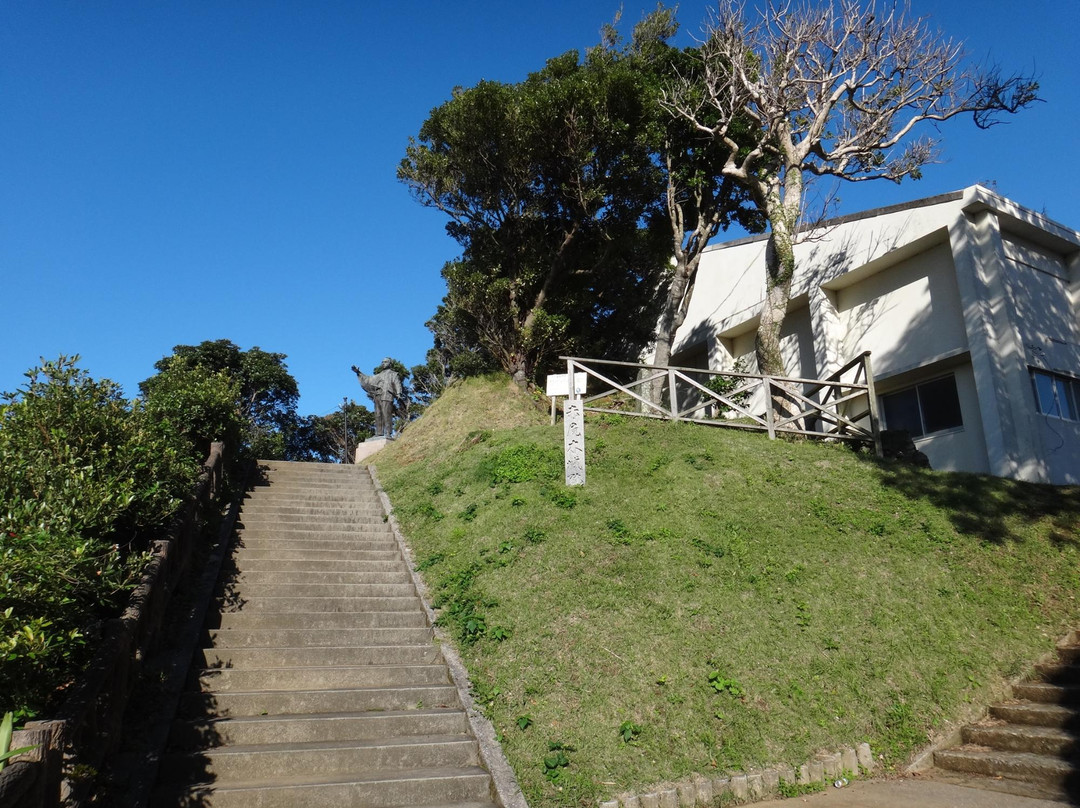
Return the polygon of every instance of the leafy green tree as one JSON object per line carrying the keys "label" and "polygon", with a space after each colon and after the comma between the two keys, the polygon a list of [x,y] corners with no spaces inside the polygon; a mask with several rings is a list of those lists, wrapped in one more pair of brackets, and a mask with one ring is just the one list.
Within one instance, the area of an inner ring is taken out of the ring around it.
{"label": "leafy green tree", "polygon": [[0,406],[0,714],[11,709],[25,716],[41,711],[88,658],[102,619],[115,614],[144,566],[146,542],[164,529],[194,482],[198,467],[189,442],[169,419],[159,417],[138,402],[128,403],[115,382],[94,379],[77,365],[77,358],[62,357],[27,372],[27,383],[16,392],[3,394]]}
{"label": "leafy green tree", "polygon": [[141,384],[147,412],[150,416],[169,423],[192,442],[195,459],[201,460],[206,458],[212,441],[224,441],[228,452],[238,452],[244,436],[245,424],[236,404],[241,397],[238,381],[225,370],[213,371],[201,366],[191,366],[177,356],[171,356],[159,362],[160,372]]}
{"label": "leafy green tree", "polygon": [[447,232],[463,246],[463,256],[442,269],[448,291],[442,307],[453,316],[453,328],[468,328],[469,340],[524,385],[562,349],[609,356],[633,355],[651,336],[656,310],[656,292],[668,252],[655,224],[660,177],[639,134],[650,116],[634,86],[636,78],[616,62],[570,51],[516,85],[485,81],[472,88],[455,90],[451,99],[431,112],[397,171],[420,202],[448,214]]}
{"label": "leafy green tree", "polygon": [[[286,354],[266,352],[255,346],[245,352],[229,340],[203,341],[198,345],[176,345],[172,355],[157,362],[154,367],[160,372],[173,372],[182,367],[190,369],[200,368],[211,373],[226,373],[237,384],[238,394],[236,405],[245,420],[244,442],[249,453],[255,457],[281,458],[285,456],[290,432],[296,427],[296,407],[299,396],[297,384],[285,365]],[[153,385],[151,378],[139,384],[145,397]]]}
{"label": "leafy green tree", "polygon": [[373,412],[365,406],[350,400],[345,410],[338,410],[324,416],[311,415],[300,418],[291,438],[287,459],[292,460],[318,462],[352,462],[353,452],[358,445],[374,434],[375,424]]}

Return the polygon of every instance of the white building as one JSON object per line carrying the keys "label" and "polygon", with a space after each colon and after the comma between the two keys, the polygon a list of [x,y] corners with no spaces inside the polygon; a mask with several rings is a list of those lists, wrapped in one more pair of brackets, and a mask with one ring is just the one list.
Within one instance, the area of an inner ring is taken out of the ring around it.
{"label": "white building", "polygon": [[[782,342],[789,376],[823,378],[863,351],[870,351],[884,428],[907,428],[935,469],[971,471],[1055,484],[1080,484],[1080,234],[977,185],[958,192],[833,220],[797,246],[794,285]],[[753,371],[755,331],[764,294],[764,235],[712,247],[704,254],[687,319],[677,336],[671,365],[733,369],[740,359]]]}

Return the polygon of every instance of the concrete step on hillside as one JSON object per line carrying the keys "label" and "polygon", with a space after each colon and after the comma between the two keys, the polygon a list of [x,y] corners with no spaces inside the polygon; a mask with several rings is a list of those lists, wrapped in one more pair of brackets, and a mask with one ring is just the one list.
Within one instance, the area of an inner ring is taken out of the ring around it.
{"label": "concrete step on hillside", "polygon": [[389,646],[360,648],[350,647],[328,648],[234,648],[228,649],[206,648],[196,654],[195,664],[202,668],[232,667],[237,669],[250,667],[263,668],[278,665],[286,667],[313,666],[402,664],[409,665],[442,663],[441,656],[434,645],[395,645]]}
{"label": "concrete step on hillside", "polygon": [[338,777],[359,771],[399,772],[404,770],[478,766],[477,742],[469,736],[453,736],[417,736],[397,738],[250,745],[215,747],[196,754],[178,753],[167,755],[162,762],[162,774],[166,779],[211,782],[218,780],[267,780],[290,768],[302,771],[308,776]]}
{"label": "concrete step on hillside", "polygon": [[1039,798],[1064,799],[1079,797],[1080,771],[1080,640],[1074,631],[1056,649],[1056,660],[1038,664],[1031,679],[1013,686],[1013,700],[991,705],[988,720],[962,728],[962,746],[934,752],[934,765],[947,777],[955,773],[973,777],[969,784],[992,790],[1006,790]]}
{"label": "concrete step on hillside", "polygon": [[218,783],[157,790],[152,808],[181,805],[198,805],[204,808],[325,808],[331,806],[363,806],[367,808],[493,808],[490,777],[484,769],[477,767],[417,770],[406,772],[379,772],[369,775],[324,780],[314,777],[293,777],[289,783],[280,778],[267,782]]}
{"label": "concrete step on hillside", "polygon": [[343,629],[369,627],[374,628],[421,628],[429,625],[425,615],[414,610],[393,611],[308,613],[279,613],[273,612],[229,613],[208,617],[207,629],[255,629],[264,628],[287,629]]}
{"label": "concrete step on hillside", "polygon": [[394,645],[425,644],[433,640],[432,628],[428,627],[408,628],[393,627],[387,628],[273,629],[215,629],[208,632],[212,646],[217,649],[230,649],[256,647],[363,647]]}
{"label": "concrete step on hillside", "polygon": [[479,765],[479,750],[410,573],[365,471],[356,467],[264,462],[265,478],[246,499],[231,560],[225,567],[187,690],[182,696],[152,806],[201,805],[210,808],[262,808],[351,805],[375,808],[494,808],[492,779]]}
{"label": "concrete step on hillside", "polygon": [[273,597],[245,598],[241,595],[236,595],[240,602],[234,605],[231,601],[222,603],[218,609],[223,613],[246,613],[267,611],[274,612],[345,612],[368,611],[396,611],[409,608],[410,602],[420,607],[419,599],[414,592],[412,596],[380,597],[376,596],[362,597]]}
{"label": "concrete step on hillside", "polygon": [[352,712],[283,716],[252,716],[203,720],[179,720],[174,722],[169,740],[175,749],[193,749],[228,745],[320,742],[350,739],[373,740],[394,736],[437,735],[462,735],[468,732],[469,726],[465,714],[457,708],[426,708],[406,711]]}
{"label": "concrete step on hillside", "polygon": [[254,691],[305,689],[350,689],[389,686],[444,685],[449,684],[445,665],[430,664],[426,665],[396,665],[318,666],[233,669],[205,669],[198,673],[197,688],[203,692]]}
{"label": "concrete step on hillside", "polygon": [[425,707],[456,707],[460,705],[456,688],[450,685],[417,685],[413,686],[374,687],[321,690],[261,691],[228,691],[209,693],[185,692],[181,699],[179,710],[180,716],[189,718],[336,713],[350,711],[421,709]]}

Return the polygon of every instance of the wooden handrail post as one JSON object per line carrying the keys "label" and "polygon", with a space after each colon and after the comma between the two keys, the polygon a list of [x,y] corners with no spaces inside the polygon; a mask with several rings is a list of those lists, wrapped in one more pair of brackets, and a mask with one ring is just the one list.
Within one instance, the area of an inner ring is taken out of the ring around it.
{"label": "wooden handrail post", "polygon": [[765,395],[766,411],[766,421],[768,437],[771,441],[775,439],[775,418],[773,410],[772,381],[771,377],[765,376],[762,378]]}
{"label": "wooden handrail post", "polygon": [[670,415],[672,420],[677,420],[679,412],[675,370],[669,366],[668,369],[669,409]]}
{"label": "wooden handrail post", "polygon": [[867,389],[869,414],[875,451],[878,457],[883,457],[883,452],[875,388],[869,350],[863,354],[863,368]]}

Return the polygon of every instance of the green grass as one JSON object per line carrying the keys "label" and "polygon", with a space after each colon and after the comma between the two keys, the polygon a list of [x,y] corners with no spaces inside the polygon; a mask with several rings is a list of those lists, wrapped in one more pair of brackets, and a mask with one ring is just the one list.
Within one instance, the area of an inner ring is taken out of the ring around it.
{"label": "green grass", "polygon": [[592,804],[599,797],[692,773],[804,761],[814,753],[866,741],[897,766],[933,732],[970,715],[1044,652],[1078,619],[1080,490],[1032,486],[979,476],[935,473],[880,463],[839,446],[771,441],[759,435],[617,417],[599,417],[586,423],[588,484],[577,490],[562,486],[562,428],[543,425],[543,414],[501,381],[486,380],[453,389],[378,459],[379,470],[439,608],[440,621],[454,638],[532,806]]}

